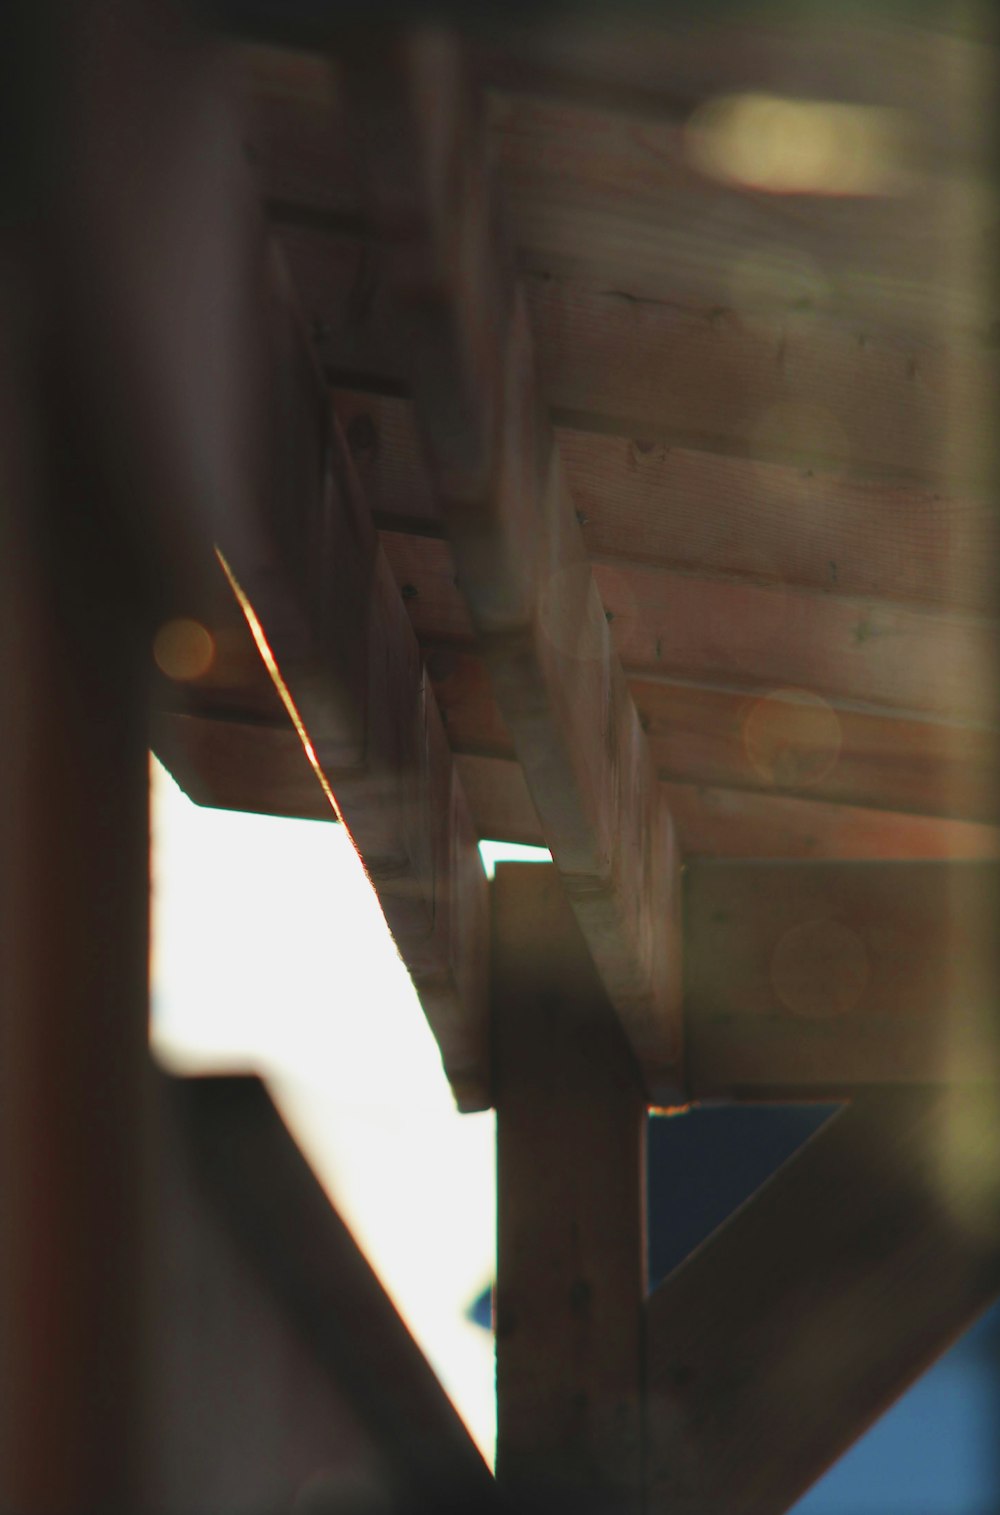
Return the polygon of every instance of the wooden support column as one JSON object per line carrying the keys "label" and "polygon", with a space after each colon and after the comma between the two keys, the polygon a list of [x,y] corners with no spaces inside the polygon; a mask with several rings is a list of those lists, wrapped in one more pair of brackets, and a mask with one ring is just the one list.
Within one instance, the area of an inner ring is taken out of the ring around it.
{"label": "wooden support column", "polygon": [[498,1424],[497,1476],[502,1490],[527,1506],[631,1512],[640,1509],[641,1316],[645,1282],[644,1187],[645,1109],[637,1067],[592,962],[557,873],[551,865],[500,865],[494,885],[493,1023],[498,1165],[498,1257],[496,1311]]}
{"label": "wooden support column", "polygon": [[26,241],[19,258],[0,257],[0,280],[8,296],[0,307],[0,430],[0,886],[0,1509],[23,1515],[129,1515],[140,1507],[144,1100],[147,1031],[148,767],[144,688],[145,661],[121,539],[105,525],[88,443],[67,415],[66,394],[55,395],[35,321],[41,301]]}

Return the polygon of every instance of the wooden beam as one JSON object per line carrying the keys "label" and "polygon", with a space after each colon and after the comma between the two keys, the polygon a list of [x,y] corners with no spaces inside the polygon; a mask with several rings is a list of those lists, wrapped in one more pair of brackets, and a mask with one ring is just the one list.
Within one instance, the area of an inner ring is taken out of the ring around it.
{"label": "wooden beam", "polygon": [[190,799],[198,804],[218,808],[313,820],[336,820],[335,815],[291,723],[273,726],[247,721],[155,711],[152,726],[152,749]]}
{"label": "wooden beam", "polygon": [[[805,589],[838,595],[996,617],[998,605],[995,565],[1000,549],[1000,526],[988,499],[910,482],[859,481],[841,473],[797,468],[560,426],[555,431],[570,491],[582,518],[584,540],[592,560],[652,565],[780,591]],[[376,520],[388,529],[433,535],[444,532],[440,509],[429,482],[410,399],[337,389],[333,400]]]}
{"label": "wooden beam", "polygon": [[[640,298],[596,284],[525,276],[530,312],[538,342],[540,383],[561,421],[575,427],[817,470],[843,471],[859,479],[901,479],[955,488],[954,466],[982,425],[996,381],[996,355],[958,341],[952,349],[926,351],[915,343],[859,342],[856,333],[818,319],[783,329],[728,308],[715,320],[705,310]],[[949,394],[948,426],[942,422],[940,393]],[[982,493],[987,477],[973,473],[969,481]]]}
{"label": "wooden beam", "polygon": [[[641,297],[603,282],[528,274],[522,276],[523,302],[535,336],[538,384],[557,428],[744,461],[744,477],[757,465],[803,483],[804,496],[818,499],[821,476],[847,477],[849,494],[865,487],[987,499],[988,466],[976,446],[996,381],[996,359],[983,337],[975,346],[963,335],[947,346],[891,336],[871,339],[851,325],[815,315],[789,322],[740,310]],[[391,313],[391,289],[380,277],[375,243],[337,222],[317,228],[312,218],[293,217],[280,236],[306,307],[329,335],[328,377],[338,387],[397,396],[413,393],[409,359]],[[947,426],[939,404],[942,392],[950,395]]]}
{"label": "wooden beam", "polygon": [[640,1509],[640,1324],[645,1282],[644,1195],[645,1107],[639,1075],[552,865],[500,864],[494,883],[494,965],[492,1006],[497,1097],[498,1248],[496,1310],[498,1435],[497,1476],[501,1491],[528,1507],[633,1511]]}
{"label": "wooden beam", "polygon": [[[868,342],[919,337],[921,349],[947,341],[946,299],[955,264],[948,256],[948,230],[933,219],[942,202],[947,171],[956,167],[956,134],[939,142],[936,173],[911,178],[906,195],[895,192],[901,165],[888,148],[864,193],[846,199],[821,193],[799,197],[794,216],[782,214],[773,195],[707,170],[697,151],[700,125],[711,106],[692,118],[681,111],[609,109],[598,99],[552,100],[531,86],[532,61],[525,58],[523,75],[489,94],[491,141],[525,270],[551,278],[573,278],[667,304],[688,303],[706,313],[731,311],[778,320],[790,330],[807,330],[817,313],[864,333]],[[713,37],[717,52],[725,50],[733,14]],[[788,77],[783,90],[801,100],[802,78]],[[863,132],[873,117],[862,107],[855,118]],[[674,44],[668,33],[657,46],[667,50]],[[746,75],[737,96],[753,89]],[[965,313],[975,319],[971,297]]]}
{"label": "wooden beam", "polygon": [[824,1128],[654,1293],[647,1305],[648,1451],[647,1510],[673,1515],[782,1515],[826,1469],[1000,1293],[1000,1230],[997,1226],[999,1110],[995,1091],[870,1090]]}
{"label": "wooden beam", "polygon": [[[339,1494],[349,1509],[371,1497],[363,1485],[350,1486],[356,1464],[391,1512],[431,1509],[449,1512],[497,1508],[491,1474],[431,1369],[290,1135],[262,1083],[246,1077],[163,1081],[164,1168],[169,1182],[162,1198],[176,1207],[188,1252],[166,1235],[162,1244],[182,1280],[217,1293],[222,1323],[190,1320],[175,1278],[159,1273],[161,1297],[173,1314],[164,1314],[156,1339],[160,1361],[173,1369],[160,1389],[156,1464],[160,1485],[183,1497],[169,1508],[187,1508],[200,1489],[178,1481],[170,1456],[184,1456],[206,1495],[240,1491],[244,1505],[271,1492],[275,1506],[289,1503],[288,1478],[308,1436],[328,1449],[318,1468],[349,1475]],[[260,1333],[273,1372],[247,1396],[226,1375],[235,1347],[226,1332]],[[262,1400],[272,1416],[288,1416],[281,1389],[304,1401],[305,1426],[259,1424]],[[206,1443],[202,1394],[224,1398],[208,1406],[224,1430],[242,1439]],[[260,1484],[249,1487],[241,1469],[248,1456],[259,1468]],[[311,1388],[328,1412],[319,1416],[298,1385]],[[171,1325],[189,1330],[187,1341],[168,1340]],[[195,1395],[195,1409],[178,1399],[185,1386]],[[191,1247],[203,1266],[192,1281]],[[248,1447],[245,1436],[256,1432],[260,1443]],[[202,1383],[191,1382],[200,1365]]]}
{"label": "wooden beam", "polygon": [[384,238],[386,267],[407,346],[418,417],[434,482],[453,538],[464,591],[485,650],[493,686],[507,721],[552,853],[612,1003],[620,1015],[650,1089],[667,1098],[679,1072],[676,842],[638,717],[616,656],[535,377],[532,337],[523,297],[504,258],[500,209],[489,178],[481,118],[454,41],[406,35],[376,54],[356,48],[345,60],[345,77],[362,138],[373,216]]}
{"label": "wooden beam", "polygon": [[[944,723],[860,709],[793,690],[749,692],[732,688],[650,679],[637,675],[629,682],[660,778],[679,783],[825,801],[855,807],[993,824],[1000,818],[1000,733],[985,727],[955,728]],[[428,655],[428,667],[455,752],[510,758],[516,746],[491,687],[485,660],[458,648],[441,648]]]}
{"label": "wooden beam", "polygon": [[[983,860],[1000,858],[1000,828],[829,803],[692,784],[667,783],[665,787],[683,856],[689,861],[699,857],[748,859],[857,861],[864,860]],[[545,840],[519,765],[512,760],[463,754],[456,760],[477,832],[481,837],[542,846]]]}
{"label": "wooden beam", "polygon": [[[614,560],[594,563],[593,574],[618,656],[627,675],[725,685],[755,693],[780,688],[801,690],[829,701],[858,704],[881,713],[927,717],[955,725],[1000,726],[997,704],[998,621],[901,605],[876,597],[859,598],[792,588],[774,581],[755,584],[657,565]],[[398,582],[407,586],[410,617],[422,641],[473,642],[473,633],[449,543],[429,537],[385,529],[380,538]]]}
{"label": "wooden beam", "polygon": [[1000,1030],[995,1009],[1000,972],[996,930],[1000,897],[1000,871],[996,863],[705,863],[690,865],[685,887],[686,1032],[690,1048],[689,1079],[693,1095],[794,1098],[832,1095],[865,1085],[989,1082],[997,1077]]}

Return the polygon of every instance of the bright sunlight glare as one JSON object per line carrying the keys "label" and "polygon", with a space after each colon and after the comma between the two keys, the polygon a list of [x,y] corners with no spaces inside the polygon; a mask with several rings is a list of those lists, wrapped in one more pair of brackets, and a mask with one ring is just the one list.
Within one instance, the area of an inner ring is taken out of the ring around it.
{"label": "bright sunlight glare", "polygon": [[491,1114],[458,1116],[429,1028],[359,859],[343,826],[205,809],[189,801],[159,764],[153,762],[152,1045],[159,1060],[176,1072],[253,1071],[265,1077],[280,1111],[491,1466],[495,1447],[495,1373],[492,1337],[468,1318],[468,1308],[492,1280],[495,1254],[494,1120]]}

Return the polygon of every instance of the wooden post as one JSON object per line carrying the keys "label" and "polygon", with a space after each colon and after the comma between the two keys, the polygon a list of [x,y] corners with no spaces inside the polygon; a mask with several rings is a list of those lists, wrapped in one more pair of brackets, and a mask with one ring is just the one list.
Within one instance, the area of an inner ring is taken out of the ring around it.
{"label": "wooden post", "polygon": [[[0,415],[5,439],[0,486],[0,1219],[0,1508],[23,1515],[74,1515],[85,1510],[127,1515],[138,1508],[140,1448],[143,1102],[147,1061],[148,757],[143,674],[149,641],[138,637],[131,585],[113,534],[101,526],[101,497],[85,446],[52,387],[27,311],[5,301],[0,322],[6,340],[0,383]],[[4,269],[28,306],[35,295],[25,259]]]}
{"label": "wooden post", "polygon": [[498,1426],[497,1476],[502,1491],[528,1506],[631,1512],[640,1509],[641,1318],[645,1284],[644,1183],[645,1110],[639,1074],[553,866],[501,864],[494,885],[493,1027],[498,1166],[498,1264],[496,1306]]}

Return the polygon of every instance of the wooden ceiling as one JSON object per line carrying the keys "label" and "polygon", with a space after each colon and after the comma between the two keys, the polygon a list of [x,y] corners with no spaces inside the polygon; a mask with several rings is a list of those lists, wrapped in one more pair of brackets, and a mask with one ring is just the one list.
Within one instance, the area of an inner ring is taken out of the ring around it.
{"label": "wooden ceiling", "polygon": [[[997,319],[974,261],[991,226],[980,203],[986,146],[975,102],[985,71],[980,49],[959,37],[881,26],[864,49],[837,27],[576,26],[516,36],[473,52],[505,225],[528,305],[542,397],[553,418],[566,479],[612,634],[688,852],[717,855],[924,856],[995,852],[997,810],[996,568],[999,528],[987,467]],[[236,44],[231,54],[247,96],[247,150],[290,268],[368,503],[424,653],[453,748],[467,763],[481,835],[541,839],[477,643],[412,410],[409,357],[363,186],[356,132],[338,70],[322,55]],[[692,154],[690,123],[706,100],[753,90],[898,112],[902,184],[860,195],[774,194],[711,178]],[[276,762],[274,793],[254,796],[268,808],[323,814],[323,797],[292,796]],[[230,706],[229,670],[219,665],[192,702],[215,713]],[[275,714],[268,690],[252,698],[236,681],[241,715]]]}
{"label": "wooden ceiling", "polygon": [[[352,501],[339,546],[291,495],[272,525],[307,599],[320,654],[326,621],[363,645],[340,680],[364,693],[350,760],[406,776],[398,739],[372,733],[374,645],[429,712],[420,762],[454,792],[469,836],[548,843],[644,1069],[673,1064],[663,1009],[679,995],[659,921],[676,916],[677,847],[682,858],[840,861],[993,858],[1000,854],[996,561],[1000,542],[991,454],[999,325],[986,264],[994,225],[983,103],[994,61],[978,40],[932,26],[787,21],[702,22],[519,25],[472,40],[345,31],[321,50],[230,40],[224,60],[243,103],[245,153],[278,250],[280,298],[293,312],[302,395],[327,387],[338,492]],[[330,818],[314,769],[323,768],[377,884],[397,867],[366,789],[367,846],[337,780],[348,748],[311,766],[241,616],[221,603],[211,610],[216,659],[200,677],[159,682],[156,749],[195,798],[214,804]],[[295,442],[295,421],[282,445],[303,479],[332,465]],[[726,168],[726,120],[737,120],[745,156]],[[753,147],[746,110],[779,111]],[[293,687],[299,640],[285,653],[266,637]]]}

